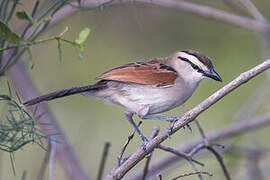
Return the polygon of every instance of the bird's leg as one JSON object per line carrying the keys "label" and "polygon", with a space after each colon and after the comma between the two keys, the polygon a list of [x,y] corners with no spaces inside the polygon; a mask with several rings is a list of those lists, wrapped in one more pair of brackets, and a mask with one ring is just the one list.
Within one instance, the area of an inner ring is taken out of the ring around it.
{"label": "bird's leg", "polygon": [[140,118],[143,119],[148,119],[157,120],[161,120],[170,122],[170,124],[167,131],[168,132],[168,136],[170,136],[170,134],[174,125],[174,124],[178,119],[180,117],[165,116],[161,116],[147,115],[143,116],[139,115]]}
{"label": "bird's leg", "polygon": [[125,115],[128,120],[132,125],[137,132],[141,138],[143,142],[143,144],[142,144],[144,151],[146,146],[146,145],[148,142],[149,141],[143,134],[140,130],[139,128],[134,121],[132,117],[133,115],[133,113],[126,112]]}
{"label": "bird's leg", "polygon": [[[168,128],[168,134],[170,133],[175,123],[179,118],[180,117],[166,116],[161,116],[147,115],[143,116],[139,115],[140,118],[143,119],[147,119],[158,120],[162,120],[170,122],[170,124]],[[191,132],[192,132],[192,130],[189,124],[186,125]]]}
{"label": "bird's leg", "polygon": [[177,117],[165,116],[161,116],[147,115],[143,116],[139,115],[139,116],[141,119],[145,119],[160,120],[169,121],[170,122],[175,121],[179,118]]}

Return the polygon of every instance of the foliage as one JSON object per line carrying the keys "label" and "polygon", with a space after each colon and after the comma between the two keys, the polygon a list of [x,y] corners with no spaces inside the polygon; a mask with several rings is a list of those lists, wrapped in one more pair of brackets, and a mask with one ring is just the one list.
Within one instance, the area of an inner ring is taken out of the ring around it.
{"label": "foliage", "polygon": [[[30,67],[33,68],[34,66],[34,62],[32,54],[31,46],[38,44],[45,43],[49,41],[56,40],[58,45],[59,60],[61,61],[62,57],[62,53],[61,44],[63,42],[68,43],[78,49],[78,54],[81,59],[84,48],[83,44],[87,38],[90,32],[88,28],[83,29],[80,33],[78,38],[74,41],[67,40],[62,37],[66,31],[66,30],[58,36],[49,37],[40,40],[36,40],[45,29],[47,28],[56,12],[68,2],[67,0],[60,0],[53,3],[46,11],[42,13],[38,16],[36,14],[39,5],[39,1],[36,2],[31,13],[24,10],[19,11],[15,12],[16,7],[21,0],[16,0],[12,1],[8,0],[3,0],[0,6],[0,56],[4,56],[3,55],[3,51],[10,50],[14,52],[10,58],[5,62],[2,61],[2,57],[0,59],[0,75],[3,75],[5,71],[17,61],[25,52],[27,53]],[[9,22],[15,13],[17,19],[25,21],[28,23],[21,33],[17,33],[9,27]]]}
{"label": "foliage", "polygon": [[10,158],[11,156],[11,160],[13,167],[13,171],[15,172],[13,163],[14,155],[13,153],[18,150],[23,148],[26,144],[32,143],[37,144],[44,149],[45,149],[42,141],[46,138],[37,127],[37,123],[27,111],[22,107],[18,95],[16,100],[11,97],[11,90],[10,95],[6,95],[0,94],[0,102],[6,102],[6,111],[2,116],[0,120],[0,150],[11,153]]}

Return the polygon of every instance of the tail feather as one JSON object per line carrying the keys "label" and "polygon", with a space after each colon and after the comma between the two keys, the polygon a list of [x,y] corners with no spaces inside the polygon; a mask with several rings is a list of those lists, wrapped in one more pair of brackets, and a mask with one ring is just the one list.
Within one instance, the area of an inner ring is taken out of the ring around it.
{"label": "tail feather", "polygon": [[85,92],[92,90],[98,90],[98,89],[106,87],[106,83],[100,83],[99,81],[99,83],[92,85],[88,86],[76,87],[71,88],[53,92],[45,95],[40,96],[30,100],[23,103],[25,106],[29,106],[40,103],[40,102],[53,100],[54,99],[63,97],[80,93]]}

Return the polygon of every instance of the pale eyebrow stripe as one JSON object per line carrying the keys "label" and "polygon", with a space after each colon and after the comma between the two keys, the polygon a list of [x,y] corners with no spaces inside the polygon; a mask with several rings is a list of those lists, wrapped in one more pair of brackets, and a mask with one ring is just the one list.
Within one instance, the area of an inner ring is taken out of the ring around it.
{"label": "pale eyebrow stripe", "polygon": [[185,52],[181,52],[181,56],[188,59],[190,61],[201,68],[201,69],[205,71],[209,71],[209,69],[200,61],[199,60],[196,56],[192,55],[189,54]]}

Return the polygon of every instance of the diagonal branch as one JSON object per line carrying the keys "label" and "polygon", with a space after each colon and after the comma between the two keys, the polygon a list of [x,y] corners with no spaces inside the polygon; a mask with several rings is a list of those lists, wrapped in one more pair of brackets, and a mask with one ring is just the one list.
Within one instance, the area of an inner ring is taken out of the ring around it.
{"label": "diagonal branch", "polygon": [[[251,79],[264,71],[270,67],[270,58],[268,60],[249,70],[239,75],[238,77],[222,88],[209,97],[194,108],[183,115],[179,119],[174,125],[170,134],[173,134],[181,128],[192,121],[203,112],[222,98],[237,88],[241,85],[247,82]],[[145,150],[140,148],[132,154],[130,158],[120,166],[112,170],[109,175],[107,175],[106,179],[119,179],[123,177],[126,173],[146,156],[150,152],[155,148],[162,142],[168,138],[168,131],[163,131],[146,145]]]}
{"label": "diagonal branch", "polygon": [[[270,114],[267,114],[262,116],[254,118],[250,120],[232,125],[228,127],[218,131],[210,133],[207,137],[209,142],[212,143],[215,141],[220,140],[225,140],[251,131],[260,128],[270,125]],[[168,168],[174,164],[182,160],[177,156],[172,155],[170,154],[153,163],[149,172],[148,177],[152,176],[158,173],[163,169],[167,169]],[[178,151],[183,152],[190,152],[195,147],[203,144],[203,140],[196,140],[196,141],[185,143],[187,144],[182,144]],[[138,175],[134,175],[129,179],[131,180],[135,180],[139,178],[137,177],[141,177],[141,174],[136,174]]]}

